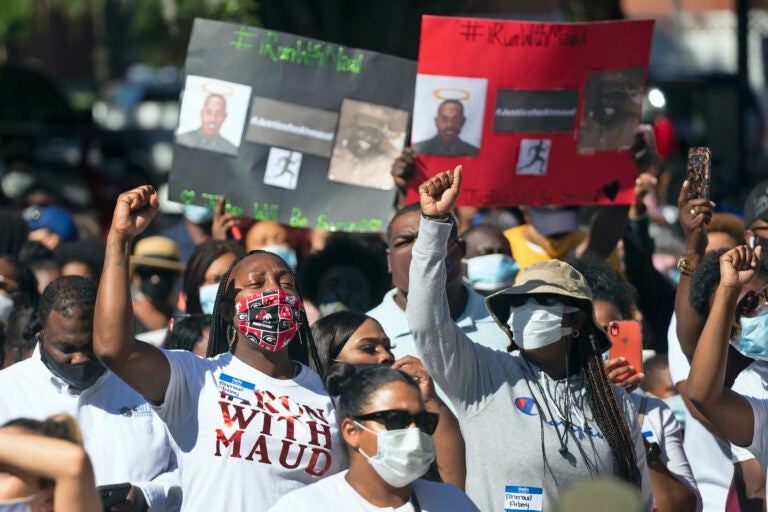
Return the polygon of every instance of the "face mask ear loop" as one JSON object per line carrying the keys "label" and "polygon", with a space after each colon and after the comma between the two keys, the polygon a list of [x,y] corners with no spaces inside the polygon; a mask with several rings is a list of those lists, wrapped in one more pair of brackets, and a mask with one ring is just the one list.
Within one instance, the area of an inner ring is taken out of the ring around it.
{"label": "face mask ear loop", "polygon": [[[369,429],[360,423],[356,420],[353,420],[353,423],[360,428],[376,436],[377,438],[377,446],[378,444],[378,434],[370,429]],[[372,457],[368,455],[363,451],[361,447],[358,447],[357,450],[361,455],[363,455],[366,460],[370,462],[370,461]],[[377,449],[377,454],[378,452],[378,447]]]}

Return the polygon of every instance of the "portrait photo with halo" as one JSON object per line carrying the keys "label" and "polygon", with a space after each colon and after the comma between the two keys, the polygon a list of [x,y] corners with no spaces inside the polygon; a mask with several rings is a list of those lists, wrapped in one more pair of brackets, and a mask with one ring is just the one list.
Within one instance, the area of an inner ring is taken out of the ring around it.
{"label": "portrait photo with halo", "polygon": [[477,156],[481,147],[482,131],[487,89],[487,79],[418,74],[416,80],[415,97],[412,134],[411,138],[415,153],[445,156]]}
{"label": "portrait photo with halo", "polygon": [[189,75],[186,80],[180,111],[179,125],[176,135],[176,143],[185,146],[232,155],[236,155],[240,146],[251,93],[251,87],[244,85],[196,75]]}

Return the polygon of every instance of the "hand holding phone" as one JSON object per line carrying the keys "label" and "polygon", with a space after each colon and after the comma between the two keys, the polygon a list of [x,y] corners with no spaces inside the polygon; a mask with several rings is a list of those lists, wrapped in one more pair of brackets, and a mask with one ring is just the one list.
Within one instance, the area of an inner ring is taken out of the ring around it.
{"label": "hand holding phone", "polygon": [[638,175],[642,173],[648,172],[657,177],[658,174],[657,157],[655,145],[655,138],[652,126],[645,124],[641,124],[636,131],[634,141],[630,149],[630,153],[632,160],[636,167]]}
{"label": "hand holding phone", "polygon": [[228,233],[232,233],[233,238],[239,241],[243,238],[242,232],[239,228],[239,219],[230,213],[226,211],[226,198],[222,194],[218,199],[215,210],[211,228],[212,234],[212,238],[220,240],[224,240],[228,239]]}
{"label": "hand holding phone", "polygon": [[104,512],[109,512],[113,506],[126,503],[128,495],[132,487],[128,482],[124,483],[107,485],[96,487],[100,494]]}
{"label": "hand holding phone", "polygon": [[640,322],[634,321],[618,321],[609,323],[608,333],[613,345],[609,351],[609,359],[623,358],[626,362],[625,367],[632,367],[635,372],[626,372],[619,375],[615,378],[614,382],[619,384],[636,374],[642,372],[642,332]]}
{"label": "hand holding phone", "polygon": [[688,200],[699,198],[710,199],[711,167],[711,150],[707,147],[696,147],[689,148],[687,166],[687,174],[686,179],[689,184],[687,196]]}

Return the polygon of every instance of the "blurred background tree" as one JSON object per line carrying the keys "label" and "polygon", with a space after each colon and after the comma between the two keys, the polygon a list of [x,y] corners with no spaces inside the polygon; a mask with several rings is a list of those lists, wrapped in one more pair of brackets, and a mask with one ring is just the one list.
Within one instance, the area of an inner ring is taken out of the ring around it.
{"label": "blurred background tree", "polygon": [[0,10],[0,61],[18,63],[26,57],[25,49],[30,46],[61,46],[62,30],[67,32],[65,39],[74,48],[87,47],[92,50],[84,56],[79,50],[67,55],[67,48],[49,49],[48,53],[55,52],[61,61],[92,59],[94,79],[102,81],[123,77],[128,66],[135,62],[142,62],[151,66],[183,65],[187,45],[195,16],[260,26],[258,14],[259,4],[252,0],[3,0]]}

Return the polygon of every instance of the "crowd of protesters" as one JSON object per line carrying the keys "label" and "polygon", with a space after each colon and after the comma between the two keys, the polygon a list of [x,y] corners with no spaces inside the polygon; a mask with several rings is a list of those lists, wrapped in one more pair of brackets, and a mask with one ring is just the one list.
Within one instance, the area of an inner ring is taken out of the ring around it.
{"label": "crowd of protesters", "polygon": [[[408,148],[392,165],[392,175],[401,193],[384,235],[332,234],[235,217],[225,212],[223,196],[214,210],[188,204],[180,214],[153,185],[140,186],[119,195],[108,230],[99,238],[88,219],[59,205],[54,192],[31,190],[0,213],[0,510],[318,510],[588,510],[597,501],[611,510],[764,511],[768,445],[768,180],[751,189],[741,216],[718,212],[707,198],[689,198],[689,183],[674,183],[676,224],[659,215],[663,162],[656,158],[648,128],[641,127],[630,154],[637,167],[634,204],[585,210],[574,206],[528,207],[488,210],[454,208],[461,191],[462,166],[442,172],[422,183],[409,183],[419,156]],[[645,365],[608,355],[611,325],[618,321],[636,321],[641,328]],[[419,201],[406,205],[401,194],[409,184],[418,187]]]}

